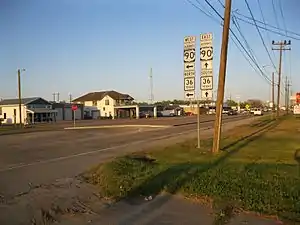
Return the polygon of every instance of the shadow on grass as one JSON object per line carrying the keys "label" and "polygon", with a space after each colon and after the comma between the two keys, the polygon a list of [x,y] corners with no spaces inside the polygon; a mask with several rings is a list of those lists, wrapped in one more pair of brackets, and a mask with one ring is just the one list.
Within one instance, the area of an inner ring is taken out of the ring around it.
{"label": "shadow on grass", "polygon": [[[143,196],[150,196],[153,198],[159,194],[164,191],[168,193],[173,194],[177,193],[183,186],[189,182],[196,176],[198,176],[218,166],[224,162],[228,158],[239,151],[242,148],[251,142],[254,141],[260,137],[266,132],[275,127],[280,123],[278,122],[274,122],[244,137],[229,145],[224,148],[225,154],[219,157],[215,160],[211,162],[203,163],[183,163],[170,166],[159,172],[155,175],[145,181],[140,185],[127,193],[123,200],[126,200],[129,204],[134,204],[134,197],[142,195]],[[155,207],[160,207],[164,204],[170,200],[171,195],[160,199],[159,202],[155,203]]]}
{"label": "shadow on grass", "polygon": [[254,124],[258,127],[263,127],[243,137],[222,148],[221,151],[226,151],[231,148],[231,147],[236,146],[235,148],[230,150],[228,153],[228,154],[232,154],[236,151],[254,141],[258,139],[263,136],[263,134],[279,125],[280,121],[267,120],[265,121],[260,122],[262,123]]}

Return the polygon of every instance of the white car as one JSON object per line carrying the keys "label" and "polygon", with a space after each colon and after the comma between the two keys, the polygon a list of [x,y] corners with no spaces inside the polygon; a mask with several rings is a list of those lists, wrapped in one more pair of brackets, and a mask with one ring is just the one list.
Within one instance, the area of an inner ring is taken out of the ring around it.
{"label": "white car", "polygon": [[254,115],[259,115],[259,116],[263,115],[263,113],[261,109],[254,109],[253,112]]}

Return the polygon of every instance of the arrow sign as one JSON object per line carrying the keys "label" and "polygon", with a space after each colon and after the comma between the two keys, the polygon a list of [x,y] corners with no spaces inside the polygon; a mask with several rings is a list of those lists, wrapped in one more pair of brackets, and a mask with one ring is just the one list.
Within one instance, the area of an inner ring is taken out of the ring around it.
{"label": "arrow sign", "polygon": [[189,68],[187,69],[192,68],[195,66],[191,65],[187,65],[186,68]]}
{"label": "arrow sign", "polygon": [[206,61],[205,66],[206,70],[207,69],[208,63]]}
{"label": "arrow sign", "polygon": [[187,93],[186,96],[189,97],[194,95],[195,94]]}
{"label": "arrow sign", "polygon": [[208,92],[205,92],[205,96],[207,99],[208,95]]}

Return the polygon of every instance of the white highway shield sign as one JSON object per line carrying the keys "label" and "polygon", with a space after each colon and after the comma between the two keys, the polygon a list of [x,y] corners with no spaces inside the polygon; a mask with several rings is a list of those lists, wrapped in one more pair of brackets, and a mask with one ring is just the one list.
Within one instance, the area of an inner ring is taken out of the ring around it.
{"label": "white highway shield sign", "polygon": [[195,62],[196,56],[195,49],[190,49],[186,50],[185,48],[184,53],[184,63],[188,63]]}
{"label": "white highway shield sign", "polygon": [[212,90],[213,88],[213,79],[212,75],[211,77],[206,76],[208,77],[201,77],[201,90]]}
{"label": "white highway shield sign", "polygon": [[205,61],[212,60],[213,58],[213,48],[211,45],[210,47],[200,48],[200,59],[201,61]]}
{"label": "white highway shield sign", "polygon": [[189,78],[184,78],[184,90],[187,91],[194,91],[195,89],[195,77],[191,77]]}

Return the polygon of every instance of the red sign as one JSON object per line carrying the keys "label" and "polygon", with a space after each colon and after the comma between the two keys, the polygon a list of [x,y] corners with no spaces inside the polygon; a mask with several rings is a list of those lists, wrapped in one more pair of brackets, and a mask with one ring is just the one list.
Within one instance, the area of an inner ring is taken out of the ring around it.
{"label": "red sign", "polygon": [[299,104],[300,104],[300,92],[296,93],[296,103]]}
{"label": "red sign", "polygon": [[77,105],[72,105],[72,110],[75,111],[79,108],[78,107]]}

